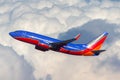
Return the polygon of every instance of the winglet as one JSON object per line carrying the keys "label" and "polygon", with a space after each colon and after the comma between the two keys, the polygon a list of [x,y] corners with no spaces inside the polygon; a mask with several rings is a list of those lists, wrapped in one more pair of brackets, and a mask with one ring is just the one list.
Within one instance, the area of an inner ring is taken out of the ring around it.
{"label": "winglet", "polygon": [[78,34],[75,38],[75,40],[78,40],[80,38],[80,34]]}

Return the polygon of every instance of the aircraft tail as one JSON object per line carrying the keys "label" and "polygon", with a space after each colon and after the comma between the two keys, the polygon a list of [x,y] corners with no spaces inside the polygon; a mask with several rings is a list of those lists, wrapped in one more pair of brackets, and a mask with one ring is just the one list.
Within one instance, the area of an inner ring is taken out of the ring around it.
{"label": "aircraft tail", "polygon": [[108,34],[109,33],[105,32],[103,34],[98,37],[94,40],[87,44],[87,48],[91,50],[93,51],[91,52],[98,53],[105,51],[106,50],[100,50],[100,49],[102,45],[106,39]]}

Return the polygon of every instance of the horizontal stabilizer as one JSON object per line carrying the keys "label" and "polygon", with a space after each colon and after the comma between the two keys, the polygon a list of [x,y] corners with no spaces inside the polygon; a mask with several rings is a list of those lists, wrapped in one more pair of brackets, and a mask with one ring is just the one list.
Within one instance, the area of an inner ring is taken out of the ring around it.
{"label": "horizontal stabilizer", "polygon": [[95,56],[97,56],[102,52],[107,51],[105,50],[93,50],[95,51],[91,51],[93,52]]}

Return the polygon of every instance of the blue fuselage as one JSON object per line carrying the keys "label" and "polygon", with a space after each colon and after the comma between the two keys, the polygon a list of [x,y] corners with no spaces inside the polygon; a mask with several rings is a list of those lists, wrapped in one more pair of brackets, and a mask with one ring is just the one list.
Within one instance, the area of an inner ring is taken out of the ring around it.
{"label": "blue fuselage", "polygon": [[[56,39],[42,35],[31,32],[19,30],[20,31],[11,32],[10,35],[15,38],[24,38],[28,39],[26,38],[39,41],[39,43],[49,45],[49,43],[51,43],[60,42],[61,40]],[[73,50],[78,51],[86,49],[86,44],[76,44],[70,43],[66,45],[62,48],[64,48],[68,50]]]}

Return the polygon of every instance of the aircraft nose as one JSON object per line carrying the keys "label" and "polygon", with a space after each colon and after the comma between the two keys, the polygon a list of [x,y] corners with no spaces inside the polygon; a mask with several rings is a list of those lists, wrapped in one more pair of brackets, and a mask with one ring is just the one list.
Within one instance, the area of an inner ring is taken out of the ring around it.
{"label": "aircraft nose", "polygon": [[13,37],[15,36],[15,32],[10,32],[9,35]]}
{"label": "aircraft nose", "polygon": [[11,32],[8,34],[14,38],[18,36],[19,34],[16,32]]}
{"label": "aircraft nose", "polygon": [[13,31],[15,32],[10,32],[9,35],[14,38],[19,37],[23,37],[24,36],[24,32],[22,31]]}

